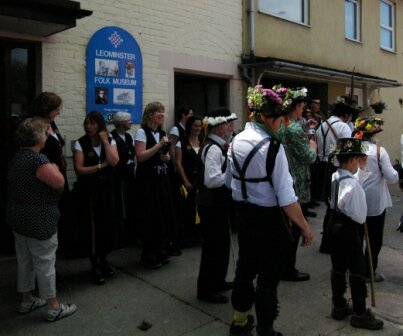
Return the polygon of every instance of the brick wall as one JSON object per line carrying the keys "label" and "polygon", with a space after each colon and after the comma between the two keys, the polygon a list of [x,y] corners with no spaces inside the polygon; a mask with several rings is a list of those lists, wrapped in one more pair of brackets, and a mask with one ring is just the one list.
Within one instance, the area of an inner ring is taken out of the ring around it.
{"label": "brick wall", "polygon": [[[70,181],[75,178],[71,159],[70,142],[84,133],[82,125],[85,114],[86,81],[85,62],[86,46],[93,33],[105,26],[118,26],[130,32],[137,41],[142,51],[143,61],[143,96],[144,104],[154,100],[159,100],[166,106],[172,106],[172,82],[169,78],[170,69],[161,67],[160,52],[167,52],[214,61],[223,61],[232,64],[239,64],[242,47],[242,5],[240,1],[226,0],[217,1],[213,0],[85,0],[80,2],[82,8],[92,10],[93,14],[89,17],[77,21],[77,27],[47,38],[43,43],[43,90],[53,91],[60,95],[64,101],[62,113],[56,121],[67,143],[66,150]],[[232,106],[242,106],[241,82],[235,74],[230,81],[230,98]],[[166,129],[173,122],[173,111],[168,109]]]}

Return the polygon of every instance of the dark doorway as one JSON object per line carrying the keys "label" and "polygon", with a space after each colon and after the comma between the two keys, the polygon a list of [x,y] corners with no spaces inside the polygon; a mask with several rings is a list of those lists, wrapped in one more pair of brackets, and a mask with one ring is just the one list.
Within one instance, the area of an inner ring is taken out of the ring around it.
{"label": "dark doorway", "polygon": [[0,157],[2,158],[0,162],[0,252],[8,252],[13,249],[10,245],[14,240],[9,238],[10,230],[6,227],[5,214],[5,209],[7,197],[6,179],[8,163],[15,150],[14,139],[14,130],[19,121],[27,116],[29,103],[32,101],[38,89],[37,83],[40,79],[40,43],[34,42],[26,42],[4,39],[0,39],[0,123],[3,127],[0,133]]}
{"label": "dark doorway", "polygon": [[186,105],[192,106],[194,113],[199,116],[204,116],[213,109],[220,106],[228,106],[228,79],[210,77],[206,76],[195,75],[179,73],[175,73],[175,107]]}

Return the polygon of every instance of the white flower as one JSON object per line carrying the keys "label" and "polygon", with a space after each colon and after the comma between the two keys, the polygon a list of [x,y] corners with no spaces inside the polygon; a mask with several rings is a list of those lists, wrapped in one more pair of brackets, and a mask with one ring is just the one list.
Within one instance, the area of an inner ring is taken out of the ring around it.
{"label": "white flower", "polygon": [[235,113],[230,114],[232,115],[226,117],[222,116],[214,117],[205,117],[203,120],[203,122],[208,124],[210,126],[214,126],[222,124],[227,122],[232,121],[237,119],[237,117]]}

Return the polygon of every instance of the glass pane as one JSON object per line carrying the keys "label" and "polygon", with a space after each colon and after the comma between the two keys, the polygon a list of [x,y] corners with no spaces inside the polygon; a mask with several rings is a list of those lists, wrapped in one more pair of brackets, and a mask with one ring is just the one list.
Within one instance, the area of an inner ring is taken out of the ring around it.
{"label": "glass pane", "polygon": [[15,48],[11,50],[10,57],[11,61],[10,74],[11,110],[12,108],[11,114],[17,116],[21,116],[27,111],[27,107],[29,94],[28,90],[29,86],[28,63],[28,50],[24,48]]}
{"label": "glass pane", "polygon": [[392,32],[389,30],[382,28],[381,29],[381,46],[387,48],[391,49],[393,48],[392,39]]}
{"label": "glass pane", "polygon": [[259,10],[265,11],[277,16],[282,17],[296,21],[301,22],[305,21],[303,10],[304,9],[303,4],[304,0],[286,0],[288,1],[280,0],[259,0]]}
{"label": "glass pane", "polygon": [[381,25],[387,26],[388,27],[392,27],[392,6],[384,2],[381,2],[380,5],[380,15]]}
{"label": "glass pane", "polygon": [[356,27],[357,27],[356,21],[357,17],[357,8],[356,4],[353,3],[348,1],[345,1],[345,31],[346,37],[347,37],[351,39],[356,39],[358,38],[357,33]]}

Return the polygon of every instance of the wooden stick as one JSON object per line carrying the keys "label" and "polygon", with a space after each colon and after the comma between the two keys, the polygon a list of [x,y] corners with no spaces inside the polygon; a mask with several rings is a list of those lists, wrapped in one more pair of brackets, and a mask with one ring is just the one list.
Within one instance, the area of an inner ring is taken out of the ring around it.
{"label": "wooden stick", "polygon": [[371,299],[371,303],[372,307],[376,307],[375,297],[374,278],[374,272],[372,260],[372,254],[370,246],[369,236],[366,222],[362,225],[364,225],[364,232],[366,244],[366,248],[368,252],[368,260],[370,275]]}

